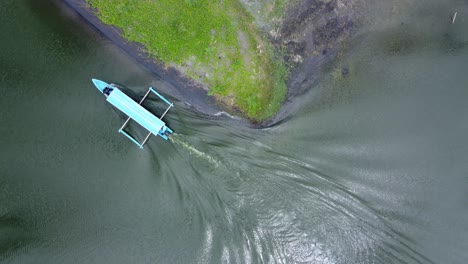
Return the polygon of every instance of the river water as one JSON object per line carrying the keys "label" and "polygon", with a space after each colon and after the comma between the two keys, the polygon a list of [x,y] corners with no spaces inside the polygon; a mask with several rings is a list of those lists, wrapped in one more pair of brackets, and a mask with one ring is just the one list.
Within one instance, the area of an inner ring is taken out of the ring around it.
{"label": "river water", "polygon": [[[170,93],[171,85],[146,70],[63,5],[48,1],[2,0],[0,7],[0,148],[0,263],[465,263],[468,258],[468,71],[468,10],[466,1],[388,2],[375,10],[376,20],[361,30],[336,62],[329,65],[321,81],[297,101],[299,108],[281,123],[266,129],[250,129],[228,119],[207,117],[192,111],[182,102],[175,101],[176,109],[168,114],[167,122],[176,133],[170,143],[154,137],[143,151],[116,132],[126,118],[108,105],[91,83],[92,77],[123,84],[133,96],[142,96],[149,85]],[[149,101],[146,106],[156,113],[164,108],[155,101]],[[144,131],[133,125],[133,134],[144,138]],[[458,11],[454,25],[448,16]]]}

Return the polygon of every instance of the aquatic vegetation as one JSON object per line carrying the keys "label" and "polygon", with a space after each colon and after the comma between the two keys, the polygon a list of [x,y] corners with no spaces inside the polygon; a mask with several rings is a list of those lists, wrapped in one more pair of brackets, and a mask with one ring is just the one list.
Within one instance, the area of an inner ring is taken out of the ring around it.
{"label": "aquatic vegetation", "polygon": [[261,36],[252,18],[238,0],[213,1],[205,0],[193,0],[177,1],[173,0],[155,1],[109,0],[86,0],[95,9],[98,16],[105,23],[118,27],[126,39],[143,44],[146,52],[166,65],[174,67],[189,77],[208,87],[210,95],[214,96],[229,107],[238,109],[253,121],[265,119],[275,114],[279,109],[287,91],[285,81],[288,75],[287,70],[280,55],[276,55],[273,46]]}

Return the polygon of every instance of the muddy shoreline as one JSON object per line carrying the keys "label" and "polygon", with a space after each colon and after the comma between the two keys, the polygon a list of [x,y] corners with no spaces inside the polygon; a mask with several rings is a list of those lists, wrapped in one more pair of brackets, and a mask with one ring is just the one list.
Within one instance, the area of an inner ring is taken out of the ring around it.
{"label": "muddy shoreline", "polygon": [[265,29],[268,33],[271,42],[278,48],[286,50],[284,59],[291,69],[291,73],[287,82],[288,94],[280,110],[274,117],[259,124],[260,127],[272,126],[286,119],[300,108],[299,98],[313,88],[323,75],[326,65],[333,62],[339,54],[345,52],[346,42],[350,41],[364,21],[365,17],[365,4],[363,0],[300,0],[287,8],[279,27],[275,30]]}
{"label": "muddy shoreline", "polygon": [[[295,103],[297,97],[302,95],[312,88],[319,79],[323,71],[323,66],[334,59],[342,43],[347,39],[351,37],[357,26],[359,5],[358,0],[352,0],[344,4],[339,0],[305,0],[287,8],[285,16],[280,26],[273,35],[264,28],[265,34],[275,46],[286,50],[285,60],[291,68],[291,73],[287,83],[288,94],[279,112],[271,119],[255,124],[237,119],[235,121],[245,125],[260,128],[273,126],[284,120],[296,111],[298,107]],[[115,27],[104,24],[94,13],[85,0],[63,0],[67,5],[81,16],[85,22],[92,26],[159,78],[171,84],[171,89],[163,90],[163,92],[184,103],[196,111],[214,118],[228,117],[223,108],[215,99],[207,94],[207,90],[199,84],[184,76],[172,68],[166,68],[160,63],[152,58],[146,53],[141,45],[126,41]]]}
{"label": "muddy shoreline", "polygon": [[199,112],[211,116],[222,116],[223,110],[212,97],[208,96],[207,91],[202,87],[191,80],[186,78],[172,68],[166,68],[159,62],[151,58],[148,54],[143,51],[143,47],[139,44],[130,42],[124,39],[117,28],[102,23],[100,19],[95,16],[93,11],[84,0],[63,0],[66,4],[83,18],[83,21],[96,29],[100,33],[110,40],[116,45],[123,50],[157,77],[171,84],[169,89],[158,88],[158,89],[184,103]]}

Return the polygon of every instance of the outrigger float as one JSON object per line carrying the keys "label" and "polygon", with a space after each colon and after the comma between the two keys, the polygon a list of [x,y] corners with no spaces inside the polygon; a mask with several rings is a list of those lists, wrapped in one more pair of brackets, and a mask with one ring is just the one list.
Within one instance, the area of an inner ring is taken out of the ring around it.
{"label": "outrigger float", "polygon": [[[140,102],[138,103],[133,100],[114,85],[96,79],[92,79],[92,81],[99,91],[104,94],[107,98],[106,100],[129,117],[118,131],[123,134],[143,150],[143,146],[152,134],[157,135],[168,141],[168,136],[174,132],[161,120],[174,105],[174,104],[170,102],[151,87],[148,90]],[[142,106],[143,101],[146,99],[150,92],[152,92],[158,96],[162,100],[169,105],[161,117],[158,118]],[[141,144],[133,137],[124,130],[131,119],[135,121],[149,131],[149,133]]]}

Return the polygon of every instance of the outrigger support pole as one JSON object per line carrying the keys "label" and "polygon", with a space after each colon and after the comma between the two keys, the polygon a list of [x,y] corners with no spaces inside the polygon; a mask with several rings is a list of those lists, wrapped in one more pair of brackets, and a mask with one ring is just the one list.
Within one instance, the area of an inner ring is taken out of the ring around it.
{"label": "outrigger support pole", "polygon": [[163,116],[164,117],[171,107],[173,107],[173,104],[169,105],[169,106],[165,111],[160,118],[162,121]]}
{"label": "outrigger support pole", "polygon": [[143,146],[149,138],[150,137],[152,133],[150,131],[149,133],[144,140],[140,145],[140,148],[143,148]]}
{"label": "outrigger support pole", "polygon": [[148,89],[150,90],[154,93],[161,99],[167,103],[167,104],[172,106],[172,107],[174,106],[173,103],[170,102],[161,95],[151,87]]}
{"label": "outrigger support pole", "polygon": [[122,126],[119,130],[119,132],[123,130],[124,128],[128,123],[131,119],[130,117],[129,117]]}
{"label": "outrigger support pole", "polygon": [[146,98],[149,94],[151,90],[149,89],[142,99],[139,103],[141,106],[142,103]]}
{"label": "outrigger support pole", "polygon": [[120,129],[119,132],[123,134],[137,145],[142,149],[143,149],[143,144],[141,144],[134,138],[126,132],[125,131],[125,130]]}
{"label": "outrigger support pole", "polygon": [[159,98],[168,104],[169,106],[162,115],[159,119],[161,119],[162,121],[162,119],[167,113],[171,107],[174,107],[174,104],[170,102],[161,95],[151,87],[150,87],[148,92],[151,91],[156,94]]}

